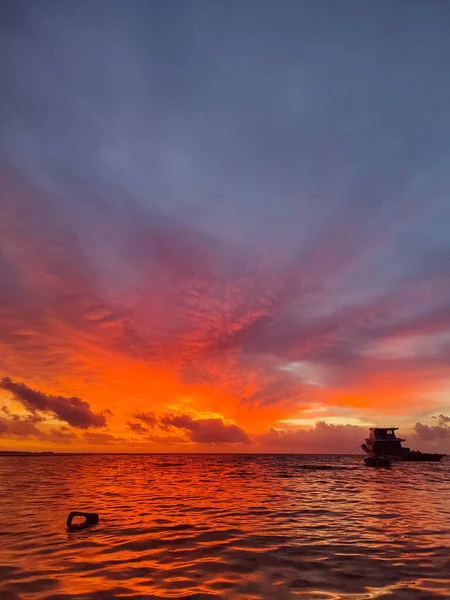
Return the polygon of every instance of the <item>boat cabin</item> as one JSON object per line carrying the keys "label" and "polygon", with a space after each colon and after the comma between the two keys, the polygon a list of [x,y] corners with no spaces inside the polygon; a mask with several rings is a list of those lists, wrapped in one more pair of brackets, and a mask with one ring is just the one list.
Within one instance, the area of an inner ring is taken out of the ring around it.
{"label": "boat cabin", "polygon": [[395,440],[400,443],[406,440],[404,439],[396,437],[395,432],[399,428],[395,427],[390,428],[370,428],[370,434],[368,439],[372,442],[379,441],[390,441]]}
{"label": "boat cabin", "polygon": [[405,439],[396,437],[395,432],[398,428],[397,427],[381,428],[375,427],[377,428],[370,428],[370,433],[368,438],[366,438],[366,443],[363,447],[365,451],[371,454],[398,456],[402,456],[409,452],[409,448],[402,448],[401,443],[405,441]]}

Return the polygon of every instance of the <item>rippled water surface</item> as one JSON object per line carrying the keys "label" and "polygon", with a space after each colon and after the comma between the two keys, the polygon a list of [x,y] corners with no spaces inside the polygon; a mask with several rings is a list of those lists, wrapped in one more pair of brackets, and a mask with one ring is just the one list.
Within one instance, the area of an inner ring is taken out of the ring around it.
{"label": "rippled water surface", "polygon": [[[393,599],[417,600],[450,598],[450,461],[434,464],[397,464],[391,469],[365,468],[361,457],[212,455],[94,456],[0,456],[0,599],[230,598]],[[101,522],[93,528],[69,533],[64,523],[70,510],[99,512]]]}

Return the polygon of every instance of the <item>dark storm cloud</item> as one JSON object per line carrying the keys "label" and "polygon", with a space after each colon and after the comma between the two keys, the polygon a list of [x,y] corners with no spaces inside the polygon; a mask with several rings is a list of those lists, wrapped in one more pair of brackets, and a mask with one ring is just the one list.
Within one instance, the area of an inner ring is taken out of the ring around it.
{"label": "dark storm cloud", "polygon": [[[59,420],[64,421],[73,427],[77,428],[86,429],[90,427],[102,427],[106,425],[106,420],[104,415],[100,413],[93,413],[88,403],[76,397],[66,398],[62,396],[47,395],[42,392],[34,390],[20,382],[13,382],[8,376],[0,381],[0,388],[9,391],[17,401],[21,402],[25,408],[33,413],[40,411],[46,413],[53,413]],[[33,420],[36,415],[32,415],[29,419]],[[38,421],[42,419],[37,415]]]}
{"label": "dark storm cloud", "polygon": [[[96,354],[98,348],[169,368],[188,383],[216,385],[257,406],[298,400],[309,384],[305,377],[282,369],[291,362],[308,361],[324,373],[322,384],[349,384],[363,374],[446,370],[450,356],[444,338],[434,350],[417,343],[415,351],[392,357],[383,345],[386,340],[450,333],[448,204],[450,79],[448,73],[450,7],[444,3],[378,2],[369,6],[358,2],[260,2],[133,3],[133,9],[118,1],[1,3],[0,59],[4,80],[0,99],[2,183],[0,235],[0,349],[6,365],[49,380],[59,371],[96,372],[84,357]],[[105,424],[82,400],[62,398],[55,414],[80,416],[79,427]],[[33,391],[35,407],[49,402]],[[157,423],[141,415],[135,417],[151,427]]]}

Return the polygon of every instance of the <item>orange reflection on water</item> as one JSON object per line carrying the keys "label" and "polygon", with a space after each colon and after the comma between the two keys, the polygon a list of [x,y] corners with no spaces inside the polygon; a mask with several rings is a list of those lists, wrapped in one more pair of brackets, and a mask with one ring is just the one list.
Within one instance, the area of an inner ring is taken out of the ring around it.
{"label": "orange reflection on water", "polygon": [[[450,524],[448,462],[437,465],[395,465],[390,471],[366,468],[359,457],[214,455],[1,457],[0,526],[4,534],[0,554],[3,578],[0,584],[1,596],[32,594],[38,600],[54,596],[59,598],[174,598],[189,597],[210,598],[327,598],[357,600],[389,596],[400,598],[406,589],[422,590],[430,598],[442,598],[449,594],[448,565]],[[99,526],[78,532],[66,532],[65,521],[71,509],[100,513]]]}

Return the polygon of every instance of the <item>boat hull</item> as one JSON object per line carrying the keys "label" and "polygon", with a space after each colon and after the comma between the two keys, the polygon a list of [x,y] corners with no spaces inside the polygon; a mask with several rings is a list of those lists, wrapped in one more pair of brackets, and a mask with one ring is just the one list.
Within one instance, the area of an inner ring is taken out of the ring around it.
{"label": "boat hull", "polygon": [[367,467],[368,466],[375,467],[390,467],[391,465],[391,461],[388,457],[376,456],[369,456],[363,460]]}
{"label": "boat hull", "polygon": [[416,452],[412,452],[403,456],[403,461],[414,462],[437,462],[441,460],[446,454],[432,454]]}
{"label": "boat hull", "polygon": [[[419,462],[439,462],[442,458],[446,456],[445,454],[429,453],[423,453],[419,451],[409,451],[399,454],[394,454],[384,453],[383,455],[389,458],[394,461]],[[379,453],[374,452],[373,448],[366,444],[362,444],[361,447],[369,456],[375,456]]]}

